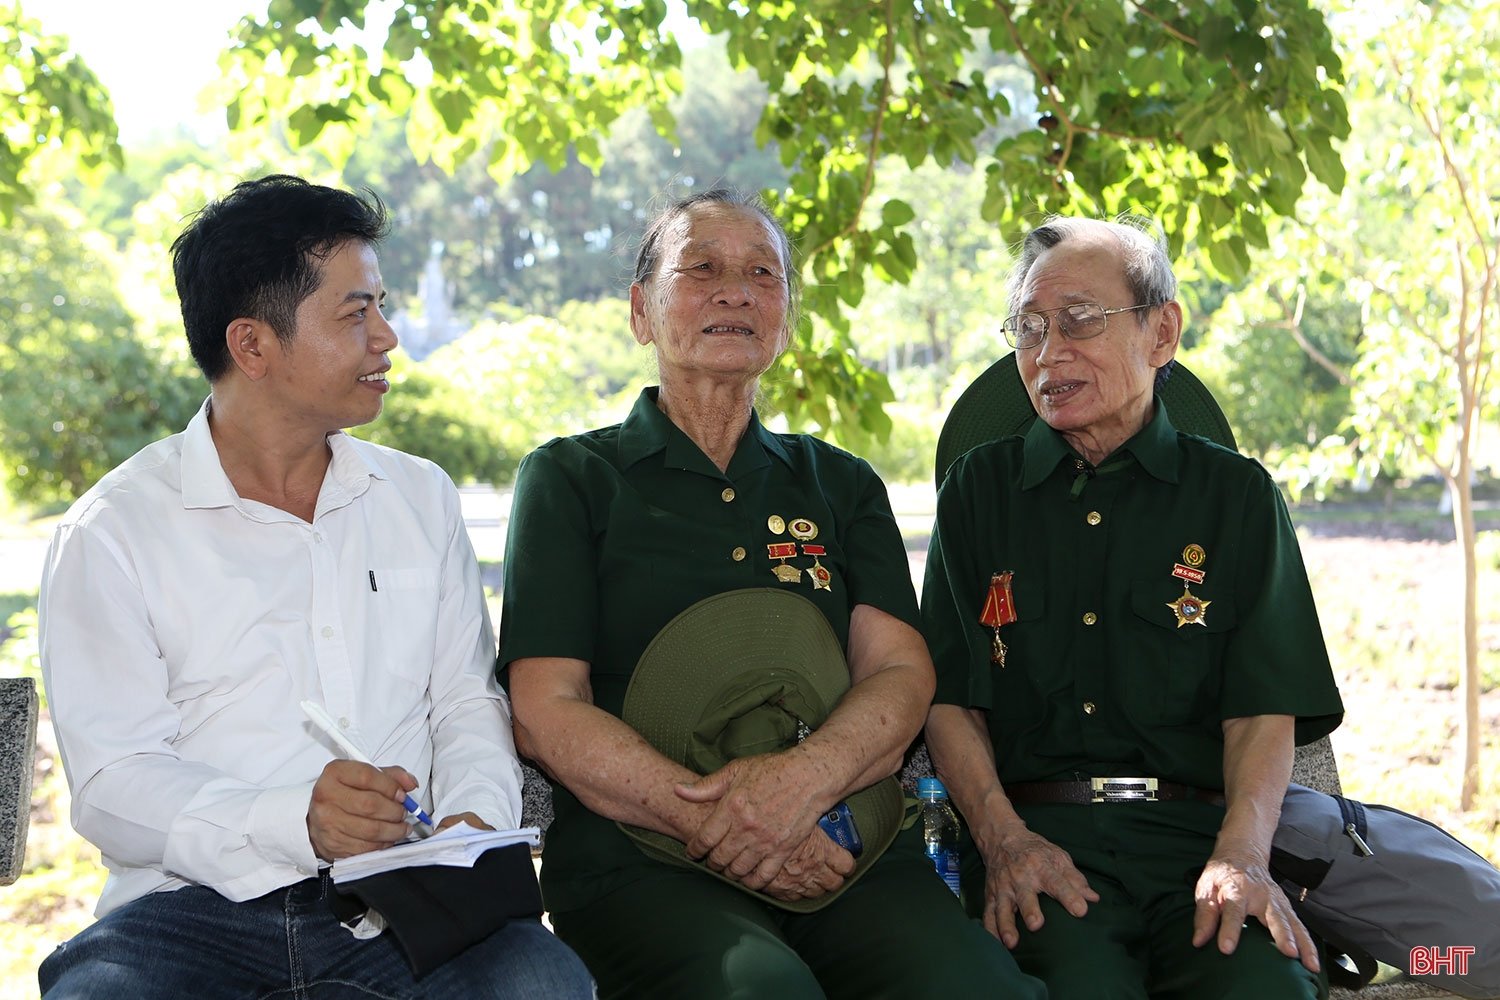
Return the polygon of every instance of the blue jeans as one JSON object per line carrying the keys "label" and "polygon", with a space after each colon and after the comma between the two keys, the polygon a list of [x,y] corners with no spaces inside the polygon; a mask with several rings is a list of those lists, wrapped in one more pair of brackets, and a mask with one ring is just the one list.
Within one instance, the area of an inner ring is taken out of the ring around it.
{"label": "blue jeans", "polygon": [[244,902],[231,902],[208,888],[194,887],[151,894],[117,909],[57,949],[41,965],[38,976],[44,1000],[162,998],[328,1000],[362,998],[417,1000],[427,997],[526,1000],[587,1000],[594,995],[591,977],[579,958],[536,920],[516,920],[417,981],[391,932],[359,941],[336,921],[325,897],[329,884],[326,874]]}

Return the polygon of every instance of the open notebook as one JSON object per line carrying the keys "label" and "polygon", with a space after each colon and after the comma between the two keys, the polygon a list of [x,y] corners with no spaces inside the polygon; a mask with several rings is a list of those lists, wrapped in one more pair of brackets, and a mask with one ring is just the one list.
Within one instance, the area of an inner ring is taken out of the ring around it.
{"label": "open notebook", "polygon": [[497,831],[479,830],[465,823],[459,823],[423,839],[404,841],[385,849],[352,856],[335,861],[332,867],[332,878],[338,884],[401,868],[428,865],[472,867],[481,854],[493,848],[522,843],[535,847],[539,842],[539,829],[535,827]]}

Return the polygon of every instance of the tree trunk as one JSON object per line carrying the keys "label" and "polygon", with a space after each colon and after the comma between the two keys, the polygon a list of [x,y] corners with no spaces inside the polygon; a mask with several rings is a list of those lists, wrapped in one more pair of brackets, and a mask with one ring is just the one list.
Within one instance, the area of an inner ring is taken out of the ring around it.
{"label": "tree trunk", "polygon": [[1463,562],[1464,576],[1464,616],[1463,620],[1464,658],[1460,687],[1464,709],[1462,774],[1460,810],[1472,810],[1479,787],[1480,715],[1480,666],[1478,640],[1476,538],[1470,456],[1461,449],[1458,464],[1458,475],[1447,483],[1454,497],[1453,514],[1456,536]]}

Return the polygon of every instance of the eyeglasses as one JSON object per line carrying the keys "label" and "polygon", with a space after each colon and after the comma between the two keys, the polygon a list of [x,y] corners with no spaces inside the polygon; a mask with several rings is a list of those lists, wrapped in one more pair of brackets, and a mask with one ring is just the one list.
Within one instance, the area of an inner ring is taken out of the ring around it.
{"label": "eyeglasses", "polygon": [[1105,332],[1109,315],[1155,307],[1147,304],[1107,309],[1096,302],[1077,303],[1051,310],[1019,312],[1008,317],[1000,324],[1007,342],[1015,350],[1031,349],[1040,345],[1054,323],[1063,335],[1069,340],[1084,340],[1096,337]]}

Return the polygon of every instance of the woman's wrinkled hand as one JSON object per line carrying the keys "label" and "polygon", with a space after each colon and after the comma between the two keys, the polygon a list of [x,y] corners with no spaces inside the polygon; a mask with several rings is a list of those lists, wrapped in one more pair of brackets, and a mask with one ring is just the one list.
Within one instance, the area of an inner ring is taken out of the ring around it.
{"label": "woman's wrinkled hand", "polygon": [[758,891],[770,885],[798,849],[806,846],[813,832],[828,839],[816,825],[823,806],[813,798],[814,782],[810,780],[804,765],[787,753],[739,758],[690,785],[677,785],[676,793],[688,802],[713,803],[714,809],[686,843],[687,855]]}

